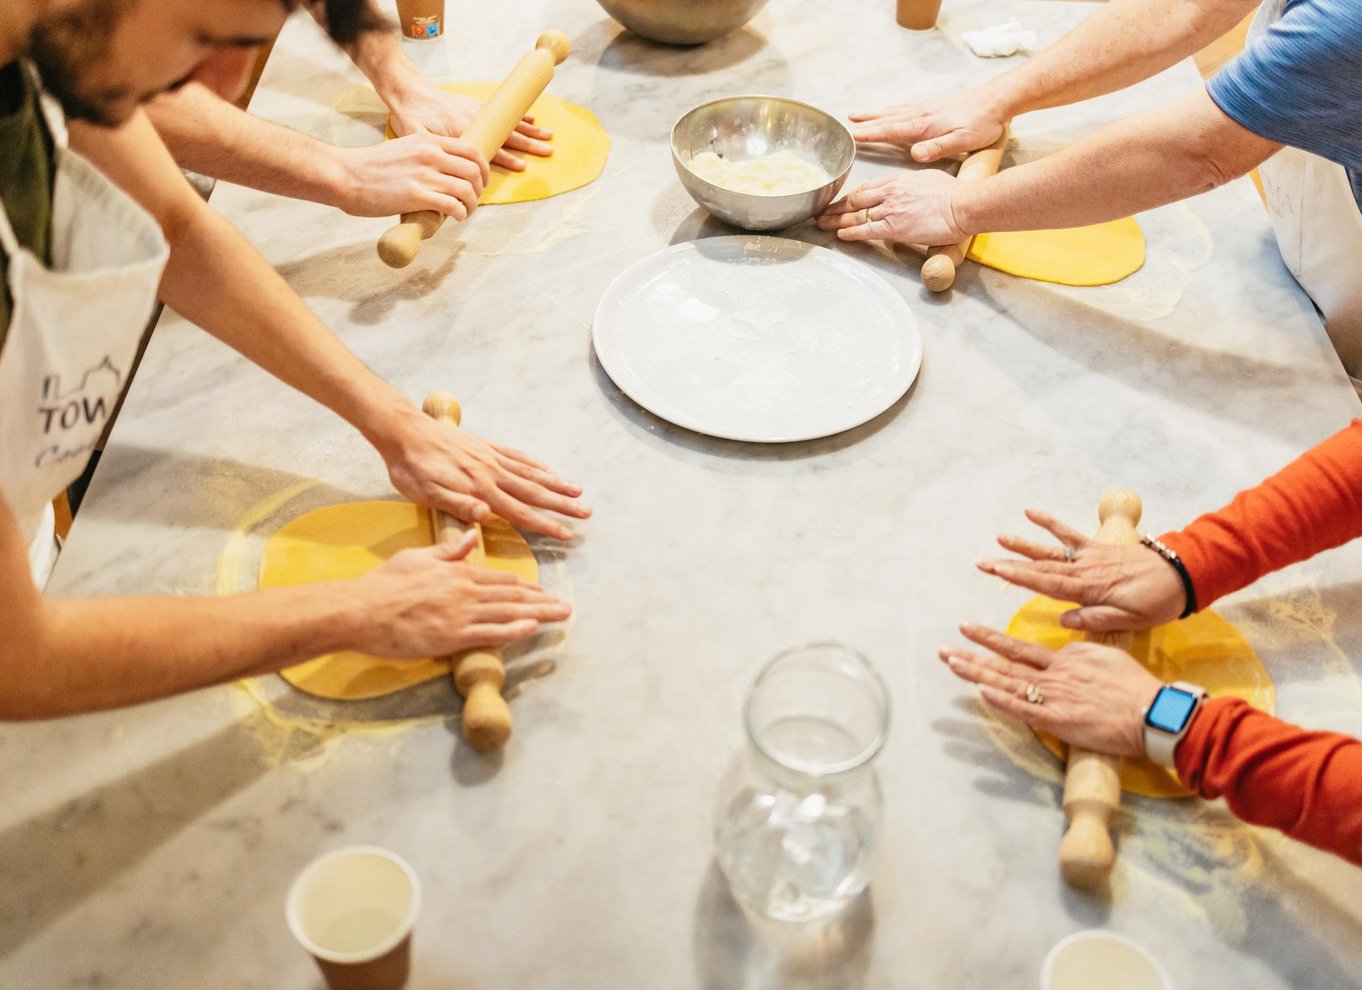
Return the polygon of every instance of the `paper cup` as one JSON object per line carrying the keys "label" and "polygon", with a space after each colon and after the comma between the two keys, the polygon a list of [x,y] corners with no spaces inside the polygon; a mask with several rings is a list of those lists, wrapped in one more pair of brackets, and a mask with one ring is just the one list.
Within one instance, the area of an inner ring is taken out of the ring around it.
{"label": "paper cup", "polygon": [[398,18],[402,36],[410,40],[419,41],[430,41],[442,38],[445,12],[445,0],[397,0]]}
{"label": "paper cup", "polygon": [[402,990],[409,976],[411,934],[420,909],[420,884],[412,868],[394,853],[373,846],[352,846],[332,851],[311,862],[294,881],[286,900],[286,918],[294,937],[315,958],[331,990]]}
{"label": "paper cup", "polygon": [[1120,935],[1100,930],[1086,930],[1070,935],[1055,945],[1043,962],[1040,983],[1043,990],[1173,990],[1172,984],[1163,968],[1138,944]]}

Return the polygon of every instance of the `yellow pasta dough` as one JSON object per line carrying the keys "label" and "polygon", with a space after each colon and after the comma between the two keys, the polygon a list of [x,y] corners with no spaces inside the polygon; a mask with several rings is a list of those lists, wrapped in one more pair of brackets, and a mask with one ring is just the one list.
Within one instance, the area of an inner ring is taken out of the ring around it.
{"label": "yellow pasta dough", "polygon": [[1130,217],[1092,226],[1064,229],[980,234],[973,239],[968,254],[969,258],[983,265],[1020,277],[1074,286],[1097,286],[1117,282],[1139,270],[1147,257],[1144,237],[1136,221]]}
{"label": "yellow pasta dough", "polygon": [[[429,546],[434,540],[428,510],[409,503],[390,501],[372,501],[336,505],[309,512],[285,524],[268,541],[260,567],[260,588],[279,587],[329,580],[349,580],[360,577],[405,548]],[[284,679],[304,692],[327,699],[357,700],[381,697],[450,673],[449,662],[435,659],[395,660],[349,651],[326,655],[280,672]],[[537,583],[539,566],[523,537],[507,523],[495,517],[482,525],[488,566]]]}
{"label": "yellow pasta dough", "polygon": [[[1271,713],[1275,704],[1275,686],[1252,647],[1228,622],[1212,611],[1206,611],[1134,636],[1131,652],[1162,681],[1184,680],[1204,687],[1210,694],[1239,696],[1260,709]],[[1008,635],[1055,649],[1083,638],[1083,634],[1063,628],[1058,621],[1060,615],[1075,606],[1038,595],[1017,612],[1007,627]],[[1132,793],[1154,797],[1182,797],[1190,794],[1173,771],[1158,766],[1143,758],[1123,758],[1120,766],[1121,788]],[[1036,732],[1040,741],[1063,760],[1067,754],[1066,744],[1044,733]]]}
{"label": "yellow pasta dough", "polygon": [[[609,136],[590,110],[544,93],[534,103],[529,112],[536,124],[552,131],[553,154],[546,158],[530,154],[517,154],[527,164],[523,173],[492,166],[490,179],[479,201],[481,205],[506,204],[544,199],[582,187],[597,179],[603,170],[611,144]],[[468,96],[485,102],[499,86],[494,83],[450,83],[438,85],[439,89]],[[395,135],[389,124],[386,136],[391,140]]]}

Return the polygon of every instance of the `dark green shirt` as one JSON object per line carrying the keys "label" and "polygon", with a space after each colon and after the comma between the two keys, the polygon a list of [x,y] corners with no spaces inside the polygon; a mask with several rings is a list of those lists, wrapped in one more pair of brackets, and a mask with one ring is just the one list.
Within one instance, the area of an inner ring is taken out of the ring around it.
{"label": "dark green shirt", "polygon": [[[0,201],[19,242],[47,264],[51,263],[50,243],[52,190],[55,168],[53,143],[40,110],[37,90],[18,61],[0,67]],[[8,283],[8,257],[0,248],[0,349],[4,344],[11,318],[12,303]]]}

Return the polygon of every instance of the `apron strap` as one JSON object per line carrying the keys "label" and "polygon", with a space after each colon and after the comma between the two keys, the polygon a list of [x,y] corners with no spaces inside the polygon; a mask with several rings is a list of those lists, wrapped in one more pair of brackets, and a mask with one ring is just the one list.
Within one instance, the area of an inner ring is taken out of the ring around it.
{"label": "apron strap", "polygon": [[[53,143],[53,165],[65,144],[66,126],[58,103],[43,90],[37,70],[28,60],[22,60],[21,68],[38,97],[39,113]],[[22,249],[0,199],[0,247],[8,258],[15,258]]]}

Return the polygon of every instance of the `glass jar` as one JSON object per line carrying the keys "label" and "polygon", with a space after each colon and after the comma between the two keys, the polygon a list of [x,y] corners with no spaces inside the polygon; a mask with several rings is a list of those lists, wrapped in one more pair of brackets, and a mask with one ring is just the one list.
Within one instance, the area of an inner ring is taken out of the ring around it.
{"label": "glass jar", "polygon": [[883,801],[872,762],[887,740],[890,702],[883,681],[865,658],[842,644],[827,642],[810,644],[780,653],[765,666],[748,693],[743,711],[748,744],[733,759],[721,785],[716,818],[717,859],[738,903],[759,914],[785,921],[807,921],[836,913],[867,887]]}

